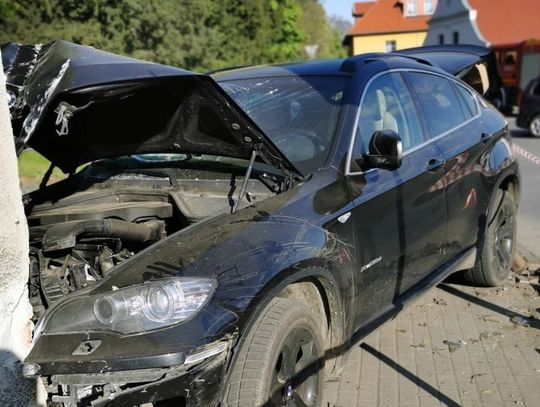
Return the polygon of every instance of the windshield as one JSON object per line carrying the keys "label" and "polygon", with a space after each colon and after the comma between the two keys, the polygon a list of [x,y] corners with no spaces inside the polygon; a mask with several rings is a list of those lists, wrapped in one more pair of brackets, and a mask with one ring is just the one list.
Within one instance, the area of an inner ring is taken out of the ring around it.
{"label": "windshield", "polygon": [[336,126],[342,103],[343,91],[346,79],[339,77],[288,76],[278,77],[234,80],[219,82],[220,86],[227,92],[293,164],[305,174],[309,174],[324,164],[333,140]]}

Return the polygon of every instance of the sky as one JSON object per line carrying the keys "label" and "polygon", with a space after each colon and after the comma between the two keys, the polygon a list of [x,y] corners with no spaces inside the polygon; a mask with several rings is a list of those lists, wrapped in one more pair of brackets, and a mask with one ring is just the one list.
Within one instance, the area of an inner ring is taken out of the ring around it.
{"label": "sky", "polygon": [[352,5],[356,0],[320,0],[326,10],[327,15],[331,16],[332,15],[337,15],[345,19],[346,19],[352,23],[353,22],[352,13]]}

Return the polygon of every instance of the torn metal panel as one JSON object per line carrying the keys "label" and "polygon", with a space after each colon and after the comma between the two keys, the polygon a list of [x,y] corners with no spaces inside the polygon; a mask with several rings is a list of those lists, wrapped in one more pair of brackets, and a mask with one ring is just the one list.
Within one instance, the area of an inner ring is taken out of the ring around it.
{"label": "torn metal panel", "polygon": [[65,172],[71,172],[81,164],[101,158],[147,153],[191,153],[220,155],[248,159],[254,149],[265,162],[285,170],[298,171],[211,77],[172,67],[137,60],[62,41],[44,45],[28,46],[16,44],[3,44],[2,50],[7,86],[13,97],[11,112],[19,152],[27,145],[34,148]]}

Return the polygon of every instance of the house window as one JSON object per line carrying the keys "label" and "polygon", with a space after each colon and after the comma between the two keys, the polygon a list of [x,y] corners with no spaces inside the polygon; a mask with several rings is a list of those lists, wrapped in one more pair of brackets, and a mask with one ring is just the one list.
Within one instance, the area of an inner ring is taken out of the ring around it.
{"label": "house window", "polygon": [[417,13],[416,8],[416,0],[408,0],[407,5],[406,14],[409,16],[416,16]]}
{"label": "house window", "polygon": [[455,31],[453,33],[453,42],[454,44],[458,44],[459,42],[459,32]]}
{"label": "house window", "polygon": [[433,14],[434,10],[433,9],[433,1],[431,0],[425,0],[424,3],[424,12],[426,15],[430,15]]}
{"label": "house window", "polygon": [[438,36],[439,44],[442,45],[444,44],[444,36],[445,35],[441,34]]}
{"label": "house window", "polygon": [[385,52],[394,52],[396,49],[396,41],[394,40],[390,40],[385,42]]}

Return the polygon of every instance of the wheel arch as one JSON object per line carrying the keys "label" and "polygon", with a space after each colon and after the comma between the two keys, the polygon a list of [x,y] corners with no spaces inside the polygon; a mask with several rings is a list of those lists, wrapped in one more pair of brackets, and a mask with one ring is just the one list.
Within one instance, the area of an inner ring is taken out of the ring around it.
{"label": "wheel arch", "polygon": [[253,298],[249,313],[239,328],[238,340],[233,349],[233,353],[228,366],[226,376],[228,376],[238,353],[235,349],[239,349],[243,344],[248,333],[254,326],[264,310],[274,297],[278,297],[296,300],[310,307],[314,307],[325,317],[327,329],[325,337],[325,358],[326,362],[325,373],[330,376],[336,375],[341,366],[346,346],[346,322],[344,306],[338,283],[322,259],[310,259],[278,273],[260,290],[258,295]]}
{"label": "wheel arch", "polygon": [[510,194],[514,200],[516,204],[519,202],[520,195],[521,193],[519,179],[516,174],[510,174],[501,179],[499,183],[498,188]]}
{"label": "wheel arch", "polygon": [[325,347],[325,357],[326,361],[330,361],[327,368],[327,373],[331,375],[335,371],[341,356],[345,342],[345,322],[343,321],[344,313],[338,297],[332,288],[332,282],[322,275],[314,275],[291,283],[284,287],[277,295],[279,297],[288,298],[303,303],[312,309],[317,309],[320,314],[324,315],[326,322]]}

